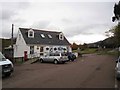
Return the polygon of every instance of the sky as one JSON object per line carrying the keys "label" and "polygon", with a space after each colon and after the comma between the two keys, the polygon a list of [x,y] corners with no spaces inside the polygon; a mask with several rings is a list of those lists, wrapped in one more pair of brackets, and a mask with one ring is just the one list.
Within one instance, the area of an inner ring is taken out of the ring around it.
{"label": "sky", "polygon": [[74,43],[74,42],[78,44],[88,43],[92,43],[98,41],[103,40],[108,37],[106,37],[105,32],[109,30],[114,26],[118,23],[117,22],[113,23],[111,20],[111,19],[113,15],[113,10],[114,4],[118,2],[120,0],[89,0],[89,3],[88,0],[62,0],[39,0],[41,1],[33,0],[28,0],[24,1],[14,0],[9,1],[7,0],[0,0],[0,24],[1,28],[0,33],[0,37],[9,38],[11,37],[11,32],[12,24],[14,24],[14,38],[17,34],[18,30],[20,27],[25,28],[29,28],[40,29],[50,31],[59,31],[63,32],[65,36],[68,40],[70,43]]}

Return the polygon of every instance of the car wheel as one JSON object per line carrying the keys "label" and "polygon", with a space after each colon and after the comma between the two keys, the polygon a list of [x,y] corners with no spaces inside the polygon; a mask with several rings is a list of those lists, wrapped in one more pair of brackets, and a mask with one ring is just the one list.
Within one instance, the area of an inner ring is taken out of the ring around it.
{"label": "car wheel", "polygon": [[119,82],[120,78],[116,77],[118,78],[116,78]]}
{"label": "car wheel", "polygon": [[64,64],[65,64],[65,62],[61,62]]}
{"label": "car wheel", "polygon": [[43,59],[40,59],[40,62],[43,63]]}
{"label": "car wheel", "polygon": [[5,74],[5,77],[9,77],[11,74],[12,73],[9,73]]}
{"label": "car wheel", "polygon": [[58,64],[58,61],[56,60],[54,60],[54,64]]}

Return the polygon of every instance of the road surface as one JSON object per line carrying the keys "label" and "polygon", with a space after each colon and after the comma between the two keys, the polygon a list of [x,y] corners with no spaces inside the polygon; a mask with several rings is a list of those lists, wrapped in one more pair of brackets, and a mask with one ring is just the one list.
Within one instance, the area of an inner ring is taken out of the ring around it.
{"label": "road surface", "polygon": [[15,71],[11,77],[5,78],[3,80],[2,84],[3,88],[114,88],[116,83],[115,76],[115,58],[111,56],[106,55],[88,54],[87,54],[82,57],[78,58],[76,61],[72,62],[68,62],[64,64],[60,64],[56,65],[52,63],[42,63],[38,62],[33,64],[29,64],[15,65]]}

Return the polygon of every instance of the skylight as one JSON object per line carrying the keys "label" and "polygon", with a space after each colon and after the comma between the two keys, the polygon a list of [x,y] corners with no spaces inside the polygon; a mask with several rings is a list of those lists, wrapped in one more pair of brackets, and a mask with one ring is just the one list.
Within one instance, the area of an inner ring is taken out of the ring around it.
{"label": "skylight", "polygon": [[43,34],[40,35],[42,36],[40,37],[45,38],[45,35]]}
{"label": "skylight", "polygon": [[52,37],[49,33],[48,36],[49,38],[53,38]]}

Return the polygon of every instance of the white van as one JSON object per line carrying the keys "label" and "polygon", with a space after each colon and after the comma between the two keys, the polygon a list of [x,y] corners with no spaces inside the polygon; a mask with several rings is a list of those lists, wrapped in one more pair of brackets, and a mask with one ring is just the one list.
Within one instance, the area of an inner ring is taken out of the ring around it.
{"label": "white van", "polygon": [[1,52],[0,53],[0,76],[5,77],[6,76],[10,76],[14,69],[13,67],[13,63],[8,59],[5,58]]}

